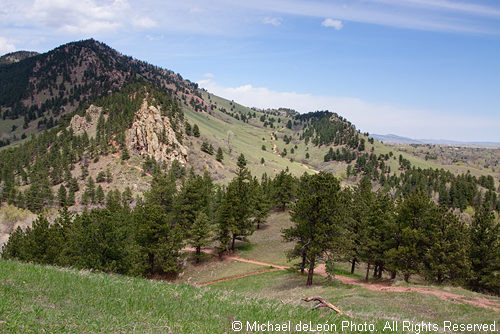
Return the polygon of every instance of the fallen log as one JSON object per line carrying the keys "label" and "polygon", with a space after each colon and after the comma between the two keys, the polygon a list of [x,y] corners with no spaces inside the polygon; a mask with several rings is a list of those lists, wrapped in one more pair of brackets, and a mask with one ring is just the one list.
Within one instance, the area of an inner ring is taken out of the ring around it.
{"label": "fallen log", "polygon": [[333,310],[340,315],[344,314],[343,313],[340,309],[327,301],[323,298],[318,296],[312,296],[314,297],[310,297],[302,299],[303,301],[308,302],[312,301],[316,301],[318,303],[312,308],[315,309],[325,307],[325,308],[329,308]]}

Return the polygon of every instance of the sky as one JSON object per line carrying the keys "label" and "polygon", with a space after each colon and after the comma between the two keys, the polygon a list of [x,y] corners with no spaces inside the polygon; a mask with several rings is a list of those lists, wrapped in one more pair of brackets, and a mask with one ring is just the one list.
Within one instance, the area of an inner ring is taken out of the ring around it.
{"label": "sky", "polygon": [[213,93],[251,107],[266,108],[289,107],[301,112],[328,110],[336,112],[351,121],[363,132],[398,135],[413,138],[500,142],[500,0],[469,1],[449,0],[244,0],[192,0],[174,1],[152,0],[118,0],[106,1],[84,0],[0,0],[0,55],[19,50],[48,51],[62,44],[81,39],[94,38],[129,56],[172,70]]}

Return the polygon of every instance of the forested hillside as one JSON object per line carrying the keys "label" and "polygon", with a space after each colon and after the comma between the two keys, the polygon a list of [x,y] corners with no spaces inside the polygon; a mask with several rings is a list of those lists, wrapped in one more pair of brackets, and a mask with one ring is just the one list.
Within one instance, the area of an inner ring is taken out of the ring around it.
{"label": "forested hillside", "polygon": [[[498,214],[500,206],[498,173],[486,168],[452,169],[432,159],[423,159],[376,141],[340,115],[330,111],[318,111],[302,114],[289,109],[262,109],[249,108],[209,93],[174,73],[125,56],[94,40],[66,44],[48,53],[29,57],[14,63],[0,66],[1,109],[0,202],[40,215],[31,228],[15,230],[1,253],[6,258],[150,277],[174,277],[183,271],[182,247],[194,247],[197,261],[202,259],[202,247],[213,246],[220,255],[234,250],[264,224],[271,210],[289,213],[294,226],[284,230],[285,240],[295,244],[288,257],[301,260],[297,268],[304,272],[309,267],[308,285],[312,283],[315,266],[320,262],[332,267],[334,262],[350,262],[352,271],[362,263],[380,280],[383,274],[407,280],[416,276],[430,283],[451,283],[490,293],[499,293],[500,245]],[[8,234],[14,230],[15,223],[9,222]]]}

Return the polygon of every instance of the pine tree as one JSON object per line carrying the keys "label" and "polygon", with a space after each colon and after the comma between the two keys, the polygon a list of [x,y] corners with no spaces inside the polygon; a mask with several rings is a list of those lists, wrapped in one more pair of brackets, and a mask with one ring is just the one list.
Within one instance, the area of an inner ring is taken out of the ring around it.
{"label": "pine tree", "polygon": [[199,128],[197,124],[194,124],[193,129],[193,136],[198,138],[199,136],[200,138],[200,132]]}
{"label": "pine tree", "polygon": [[99,185],[96,190],[95,195],[95,202],[98,204],[103,204],[104,202],[105,197],[103,189],[101,185]]}
{"label": "pine tree", "polygon": [[500,271],[500,225],[490,208],[489,203],[486,202],[476,210],[471,226],[471,245],[469,258],[471,262],[472,275],[469,284],[472,289],[478,291],[488,291],[496,294],[500,294],[500,277],[498,274]]}
{"label": "pine tree", "polygon": [[437,225],[436,206],[427,194],[418,191],[406,197],[406,199],[398,205],[397,214],[395,222],[394,237],[397,241],[396,245],[386,253],[391,270],[400,271],[403,273],[404,279],[407,283],[412,274],[420,273],[426,252],[428,251],[431,244],[432,226]]}
{"label": "pine tree", "polygon": [[64,207],[68,205],[67,200],[67,193],[66,188],[62,185],[60,185],[58,192],[57,199],[58,197],[58,202],[60,207]]}
{"label": "pine tree", "polygon": [[75,204],[75,192],[70,189],[68,193],[67,200],[67,206],[71,206]]}
{"label": "pine tree", "polygon": [[254,191],[253,189],[254,197],[253,201],[254,203],[254,214],[255,218],[254,221],[256,224],[256,229],[260,229],[261,224],[265,222],[266,219],[269,215],[271,207],[271,201],[269,197],[269,194],[265,192],[262,186],[255,180]]}
{"label": "pine tree", "polygon": [[127,148],[125,147],[123,147],[122,152],[121,159],[125,161],[126,160],[130,159],[130,156]]}
{"label": "pine tree", "polygon": [[295,181],[293,177],[287,168],[286,170],[282,170],[275,178],[273,181],[273,194],[274,204],[278,206],[283,212],[289,203],[291,202],[294,196],[294,185]]}
{"label": "pine tree", "polygon": [[93,179],[90,175],[87,180],[86,187],[86,192],[90,202],[93,203],[95,202],[95,184]]}
{"label": "pine tree", "polygon": [[130,187],[128,185],[123,192],[122,195],[122,205],[125,207],[127,207],[132,203],[133,197],[132,191]]}
{"label": "pine tree", "polygon": [[223,152],[221,148],[219,147],[217,151],[216,158],[216,160],[222,163],[222,162],[224,158]]}
{"label": "pine tree", "polygon": [[139,251],[144,261],[142,273],[148,276],[158,274],[174,275],[181,269],[180,254],[183,245],[183,238],[184,234],[181,230],[179,226],[173,223],[171,217],[164,212],[164,208],[158,205],[150,204],[136,207],[134,211],[134,220],[137,230],[136,241],[139,247]]}
{"label": "pine tree", "polygon": [[212,232],[209,220],[207,216],[204,212],[199,212],[190,230],[190,237],[189,244],[196,249],[195,255],[196,263],[200,263],[201,253],[201,248],[209,245],[212,237]]}
{"label": "pine tree", "polygon": [[445,280],[449,280],[461,283],[467,278],[470,267],[468,256],[470,246],[468,229],[464,222],[460,221],[456,215],[451,212],[446,212],[444,208],[440,208],[434,212],[438,217],[436,225],[432,226],[432,230],[430,246],[429,250],[425,253],[424,266],[423,272],[427,281],[436,282],[441,285]]}
{"label": "pine tree", "polygon": [[309,264],[308,276],[306,285],[312,285],[315,264],[318,257],[326,251],[339,248],[344,244],[343,210],[340,210],[341,197],[339,181],[330,173],[321,172],[314,175],[304,175],[301,179],[298,198],[290,214],[293,226],[283,231],[285,241],[297,241],[294,250],[289,254],[293,257],[303,256],[305,262]]}

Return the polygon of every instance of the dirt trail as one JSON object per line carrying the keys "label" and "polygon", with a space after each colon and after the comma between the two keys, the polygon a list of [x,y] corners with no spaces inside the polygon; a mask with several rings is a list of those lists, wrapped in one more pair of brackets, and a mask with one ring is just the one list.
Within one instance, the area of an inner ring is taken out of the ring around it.
{"label": "dirt trail", "polygon": [[[392,281],[388,280],[377,282],[367,282],[360,279],[338,275],[333,277],[345,284],[358,285],[373,291],[390,292],[398,293],[415,292],[425,294],[433,295],[446,301],[461,304],[469,304],[475,306],[500,312],[500,302],[491,300],[484,297],[470,296],[466,296],[444,291],[433,289],[417,287],[391,286]],[[207,285],[215,283],[264,273],[273,271],[286,270],[291,269],[291,267],[283,266],[270,263],[247,259],[233,254],[224,256],[224,259],[261,265],[271,267],[271,269],[263,270],[246,274],[238,275],[224,278],[199,284],[200,285]],[[326,272],[324,264],[319,264],[313,273],[323,276],[329,276]],[[210,254],[217,254],[213,249],[203,249],[202,252]],[[184,251],[194,252],[195,248],[183,248]]]}
{"label": "dirt trail", "polygon": [[270,268],[272,269],[268,269],[249,273],[232,276],[226,277],[219,279],[202,283],[196,284],[199,286],[203,286],[221,282],[226,281],[232,280],[245,277],[250,276],[256,275],[269,272],[278,271],[282,270],[283,269],[274,268]]}
{"label": "dirt trail", "polygon": [[[423,294],[427,294],[436,296],[441,299],[455,303],[464,304],[469,304],[478,307],[489,309],[500,312],[500,302],[496,302],[483,297],[466,296],[434,289],[415,287],[395,286],[391,286],[392,281],[388,280],[379,282],[367,282],[363,280],[355,278],[338,275],[335,275],[334,278],[345,284],[358,285],[373,291],[392,292],[400,293],[409,292],[415,292]],[[316,273],[322,276],[329,276],[326,272],[324,264],[320,264],[315,270]]]}

